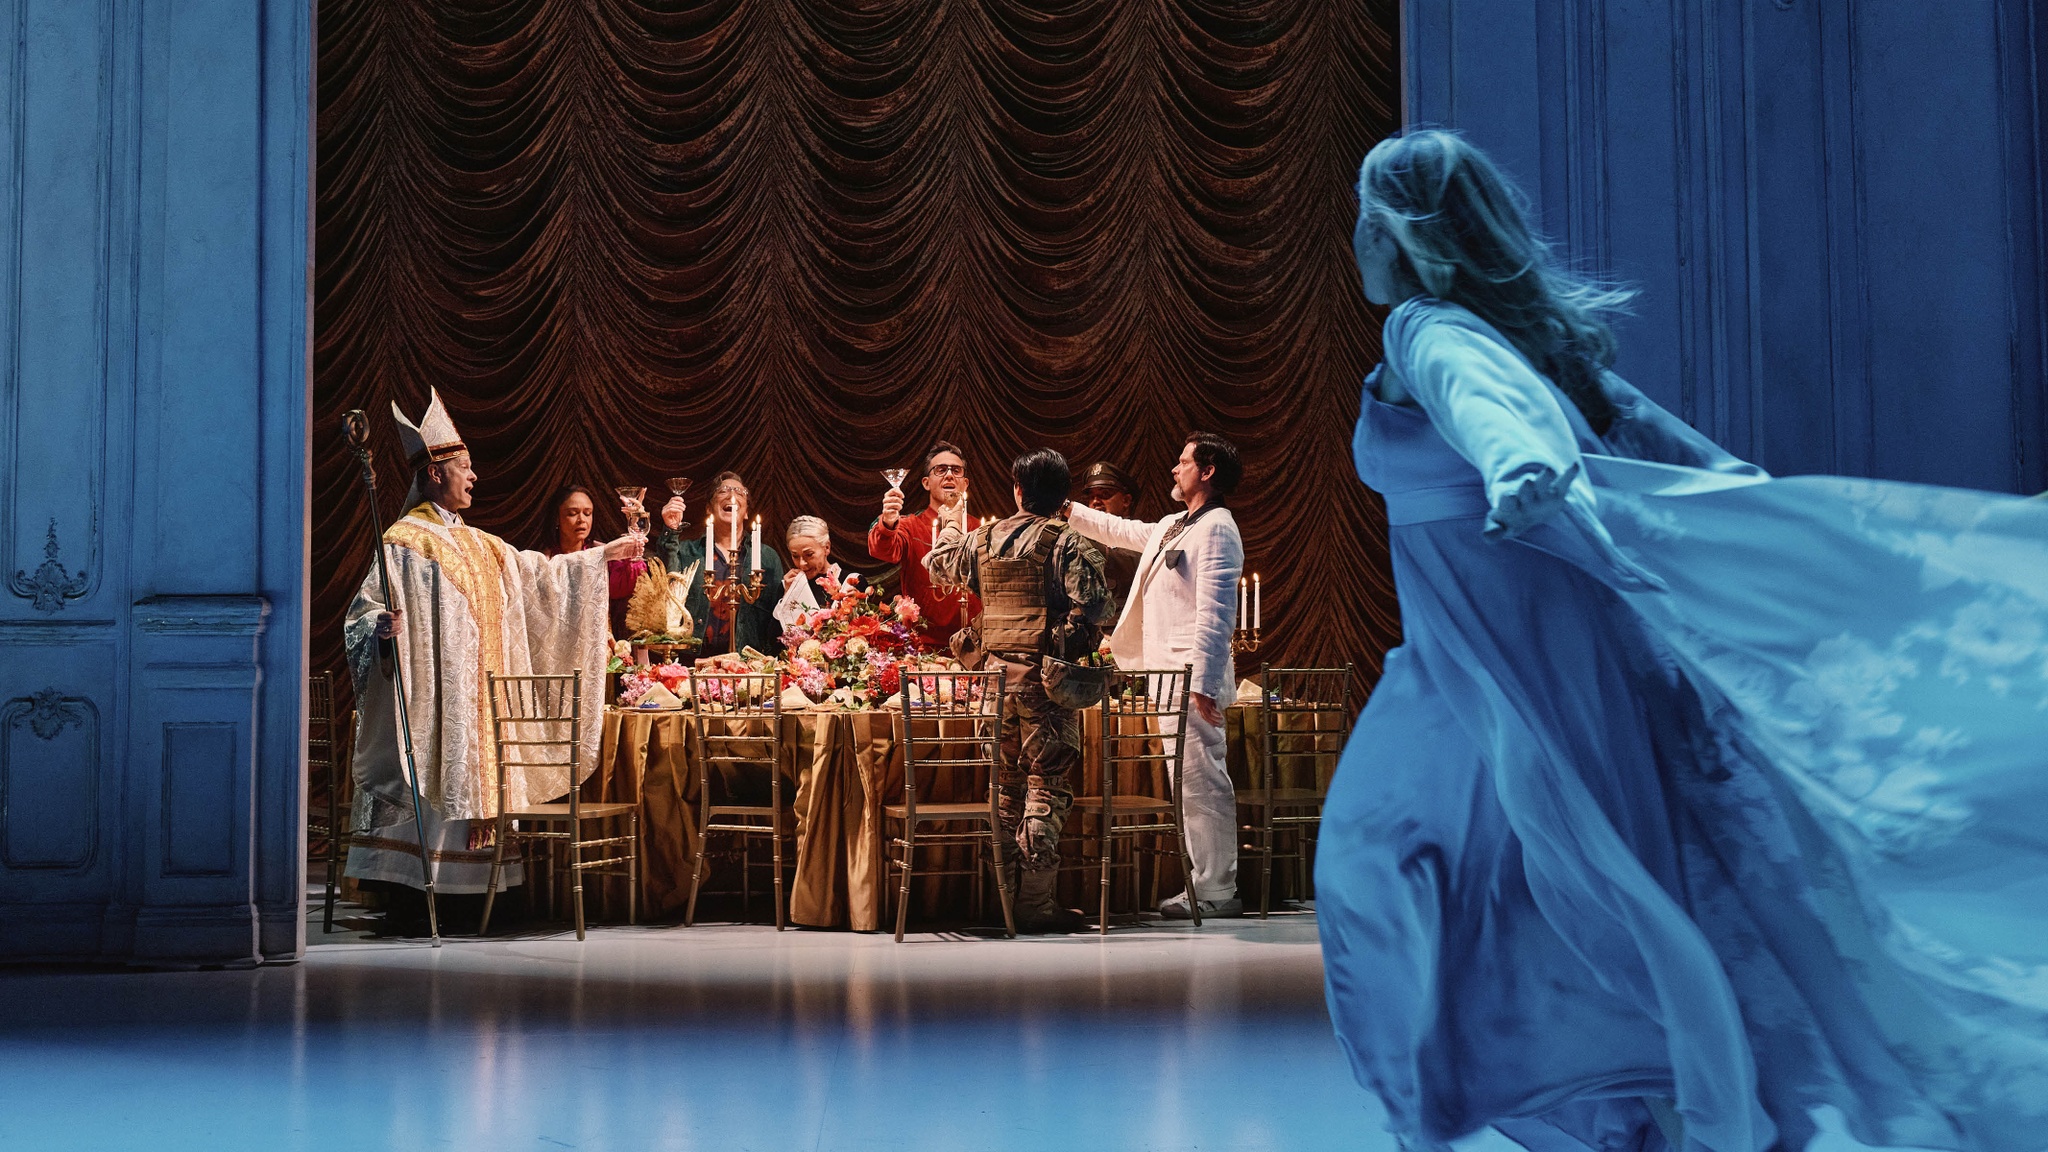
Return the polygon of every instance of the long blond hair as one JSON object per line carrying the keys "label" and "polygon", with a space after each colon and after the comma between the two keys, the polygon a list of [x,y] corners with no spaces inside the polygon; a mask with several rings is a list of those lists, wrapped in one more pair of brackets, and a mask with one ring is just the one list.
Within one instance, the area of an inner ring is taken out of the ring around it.
{"label": "long blond hair", "polygon": [[1556,266],[1547,245],[1528,227],[1525,199],[1484,153],[1453,131],[1417,130],[1383,140],[1370,151],[1361,165],[1358,188],[1361,217],[1393,238],[1407,271],[1429,295],[1467,308],[1500,331],[1540,371],[1551,378],[1580,410],[1596,433],[1604,434],[1616,415],[1601,385],[1600,376],[1614,361],[1617,342],[1604,316],[1624,310],[1635,292],[1578,277]]}

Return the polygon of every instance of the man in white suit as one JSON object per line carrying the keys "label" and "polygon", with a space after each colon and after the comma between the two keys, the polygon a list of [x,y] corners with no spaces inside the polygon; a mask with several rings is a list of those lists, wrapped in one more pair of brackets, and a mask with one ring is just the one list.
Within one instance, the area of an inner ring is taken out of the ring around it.
{"label": "man in white suit", "polygon": [[1236,696],[1230,641],[1235,619],[1237,585],[1243,566],[1243,544],[1233,517],[1224,504],[1241,479],[1242,469],[1236,446],[1214,433],[1191,433],[1173,470],[1174,496],[1187,510],[1156,523],[1125,519],[1075,503],[1066,513],[1072,528],[1103,545],[1141,552],[1131,591],[1111,640],[1112,652],[1121,668],[1161,669],[1192,665],[1189,718],[1182,769],[1182,799],[1195,891],[1166,899],[1159,910],[1169,918],[1190,918],[1189,899],[1199,899],[1203,918],[1242,915],[1236,884],[1238,832],[1235,795],[1226,767],[1223,707]]}

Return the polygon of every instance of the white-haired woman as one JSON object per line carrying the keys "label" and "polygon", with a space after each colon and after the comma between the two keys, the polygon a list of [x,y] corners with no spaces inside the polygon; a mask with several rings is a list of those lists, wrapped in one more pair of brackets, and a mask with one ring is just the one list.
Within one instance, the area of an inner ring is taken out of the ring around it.
{"label": "white-haired woman", "polygon": [[823,519],[815,516],[803,515],[792,520],[785,533],[792,566],[783,574],[784,595],[775,608],[775,618],[786,627],[794,622],[798,613],[830,605],[841,590],[841,569],[831,558],[831,541],[829,527]]}
{"label": "white-haired woman", "polygon": [[1404,628],[1330,788],[1315,872],[1330,1007],[1341,1044],[1410,1147],[1436,1147],[1490,1123],[1528,1146],[1653,1149],[1664,1141],[1720,1152],[1804,1147],[1820,1107],[1837,1108],[1851,1134],[1870,1144],[2032,1152],[2048,1130],[2048,834],[2048,775],[2038,768],[2048,737],[2048,508],[2016,498],[1818,476],[1776,480],[1730,456],[1613,375],[1614,338],[1603,317],[1627,297],[1563,273],[1528,229],[1519,197],[1484,156],[1456,135],[1425,130],[1380,143],[1363,162],[1354,250],[1367,297],[1388,306],[1384,364],[1369,378],[1353,446],[1361,479],[1384,495]]}

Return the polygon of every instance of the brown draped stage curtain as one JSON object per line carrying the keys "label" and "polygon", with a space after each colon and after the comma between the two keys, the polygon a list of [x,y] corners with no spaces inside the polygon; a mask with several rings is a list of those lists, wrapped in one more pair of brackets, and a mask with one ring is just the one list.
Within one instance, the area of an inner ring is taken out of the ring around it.
{"label": "brown draped stage curtain", "polygon": [[1164,515],[1168,469],[1190,428],[1218,429],[1242,446],[1248,475],[1235,501],[1251,567],[1264,575],[1268,659],[1300,665],[1356,660],[1373,673],[1398,630],[1380,506],[1353,475],[1348,453],[1362,375],[1377,358],[1378,318],[1362,301],[1348,248],[1355,168],[1367,147],[1394,126],[1396,0],[325,0],[319,6],[313,504],[313,667],[343,667],[340,621],[369,563],[369,520],[339,425],[348,408],[371,412],[388,521],[407,482],[388,414],[393,399],[415,417],[437,386],[481,472],[472,523],[538,548],[548,493],[573,480],[599,491],[601,536],[621,530],[610,488],[692,476],[695,524],[716,470],[743,472],[770,539],[797,513],[832,523],[836,557],[872,570],[863,544],[890,466],[913,467],[934,437],[965,446],[978,510],[1008,509],[1007,461],[1025,449],[1051,444],[1075,464],[1110,458],[1145,481],[1140,513]]}

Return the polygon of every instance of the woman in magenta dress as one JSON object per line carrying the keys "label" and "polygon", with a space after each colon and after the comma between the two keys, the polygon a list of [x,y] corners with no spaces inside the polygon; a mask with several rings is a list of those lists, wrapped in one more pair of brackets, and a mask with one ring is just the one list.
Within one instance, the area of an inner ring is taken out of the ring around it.
{"label": "woman in magenta dress", "polygon": [[[595,502],[588,488],[572,484],[559,489],[549,502],[550,524],[547,536],[551,542],[542,548],[545,555],[552,556],[604,546],[594,538]],[[608,562],[611,631],[614,637],[625,637],[624,617],[627,603],[639,579],[647,570],[646,560],[637,558]]]}
{"label": "woman in magenta dress", "polygon": [[1561,273],[1526,227],[1521,202],[1486,158],[1454,134],[1419,131],[1378,145],[1363,163],[1354,248],[1367,297],[1388,306],[1384,362],[1368,380],[1353,446],[1361,479],[1384,495],[1403,630],[1332,782],[1318,849],[1317,892],[1329,1004],[1340,1044],[1406,1146],[1433,1149],[1490,1124],[1528,1147],[1740,1152],[1803,1147],[1829,1108],[1866,1144],[2012,1152],[2048,1147],[2048,625],[2048,505],[2008,496],[1834,477],[1773,478],[1726,453],[1612,374],[1613,338],[1602,316],[1627,298]]}

